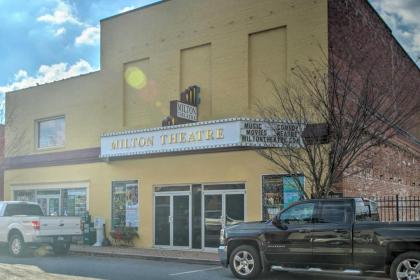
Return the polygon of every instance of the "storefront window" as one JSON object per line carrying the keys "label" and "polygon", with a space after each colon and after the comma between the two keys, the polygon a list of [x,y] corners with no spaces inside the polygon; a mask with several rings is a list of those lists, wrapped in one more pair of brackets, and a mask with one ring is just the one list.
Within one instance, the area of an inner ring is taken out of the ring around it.
{"label": "storefront window", "polygon": [[35,191],[33,190],[23,190],[21,191],[14,191],[14,199],[17,201],[21,201],[36,202],[35,193]]}
{"label": "storefront window", "polygon": [[133,227],[137,228],[139,224],[138,209],[139,205],[138,200],[138,185],[137,181],[127,181],[123,182],[113,182],[112,187],[112,227]]}
{"label": "storefront window", "polygon": [[[292,203],[301,199],[302,195],[300,188],[296,185],[297,183],[294,177],[284,175],[264,175],[262,179],[262,195],[263,211],[262,215],[264,220],[272,219],[278,212],[287,207]],[[304,177],[299,175],[298,179],[303,186]]]}
{"label": "storefront window", "polygon": [[60,193],[60,190],[37,190],[37,196],[51,196],[58,195],[59,197]]}
{"label": "storefront window", "polygon": [[65,216],[83,216],[86,212],[87,198],[86,189],[66,189],[62,191],[62,214]]}
{"label": "storefront window", "polygon": [[86,188],[76,188],[74,189],[44,189],[22,190],[14,191],[14,199],[18,201],[29,201],[38,203],[46,216],[83,216],[87,210],[87,192]]}

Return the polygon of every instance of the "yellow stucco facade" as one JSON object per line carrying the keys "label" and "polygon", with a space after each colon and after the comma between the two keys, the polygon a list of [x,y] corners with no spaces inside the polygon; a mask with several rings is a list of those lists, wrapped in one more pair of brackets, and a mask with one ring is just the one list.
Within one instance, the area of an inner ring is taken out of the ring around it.
{"label": "yellow stucco facade", "polygon": [[[273,90],[267,78],[282,82],[286,80],[291,67],[296,63],[305,63],[309,57],[318,57],[327,47],[327,1],[281,0],[170,0],[109,18],[101,21],[101,69],[93,73],[7,94],[6,101],[7,113],[5,154],[9,160],[47,155],[100,147],[100,136],[105,133],[159,127],[162,121],[169,113],[169,101],[178,99],[181,91],[191,85],[200,85],[199,122],[235,117],[256,117],[254,107],[257,102],[270,103]],[[86,163],[71,163],[24,166],[7,169],[5,173],[5,199],[15,199],[12,191],[46,186],[83,184],[87,189],[87,207],[92,216],[104,216],[108,233],[111,229],[112,181],[138,180],[139,212],[139,238],[135,244],[141,247],[152,247],[154,243],[154,187],[168,185],[228,183],[243,183],[245,187],[245,220],[260,220],[262,216],[262,175],[282,173],[252,150],[227,151],[141,156],[128,159],[102,160]],[[64,146],[41,149],[37,146],[39,120],[64,115],[65,123],[65,135]],[[144,75],[135,87],[127,83],[127,72],[132,68],[140,69]]]}

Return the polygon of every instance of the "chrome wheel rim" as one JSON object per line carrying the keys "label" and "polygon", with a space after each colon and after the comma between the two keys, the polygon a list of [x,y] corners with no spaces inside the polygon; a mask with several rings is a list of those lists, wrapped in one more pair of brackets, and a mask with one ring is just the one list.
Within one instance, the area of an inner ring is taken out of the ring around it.
{"label": "chrome wheel rim", "polygon": [[400,263],[397,268],[396,275],[398,279],[399,280],[420,280],[420,260],[412,259],[407,259],[400,262]]}
{"label": "chrome wheel rim", "polygon": [[255,262],[253,256],[247,251],[240,251],[235,254],[235,255],[233,259],[234,268],[237,273],[244,276],[251,274],[254,269],[254,264]]}
{"label": "chrome wheel rim", "polygon": [[20,254],[22,247],[21,240],[18,238],[14,238],[12,241],[11,245],[11,249],[13,254],[16,255]]}

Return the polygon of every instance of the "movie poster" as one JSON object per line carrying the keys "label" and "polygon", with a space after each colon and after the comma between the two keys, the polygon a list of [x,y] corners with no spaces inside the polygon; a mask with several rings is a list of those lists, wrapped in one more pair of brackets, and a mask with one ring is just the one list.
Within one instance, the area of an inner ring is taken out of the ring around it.
{"label": "movie poster", "polygon": [[138,205],[139,207],[138,196],[138,188],[137,184],[127,184],[126,187],[126,226],[129,227],[137,227],[139,226]]}

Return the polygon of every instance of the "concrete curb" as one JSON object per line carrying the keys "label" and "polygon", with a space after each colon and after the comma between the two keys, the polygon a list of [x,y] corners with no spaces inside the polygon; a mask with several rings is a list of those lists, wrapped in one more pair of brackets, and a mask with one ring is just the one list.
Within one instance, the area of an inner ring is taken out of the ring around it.
{"label": "concrete curb", "polygon": [[112,253],[106,252],[98,252],[78,251],[74,251],[70,250],[69,254],[74,255],[96,256],[107,257],[127,258],[136,259],[152,260],[156,261],[173,262],[185,263],[189,264],[212,265],[216,266],[221,265],[219,261],[211,260],[197,259],[177,257],[159,256],[144,255],[132,254],[113,252]]}

